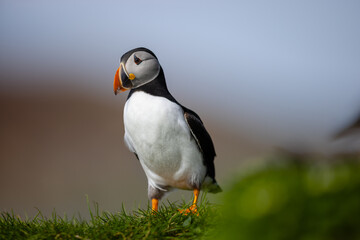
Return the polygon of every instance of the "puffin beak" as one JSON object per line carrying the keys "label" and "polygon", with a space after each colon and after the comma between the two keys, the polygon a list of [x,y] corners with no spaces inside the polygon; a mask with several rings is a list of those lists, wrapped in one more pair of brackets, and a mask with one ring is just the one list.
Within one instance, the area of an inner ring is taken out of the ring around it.
{"label": "puffin beak", "polygon": [[130,89],[132,86],[132,84],[130,80],[127,76],[124,69],[123,64],[121,64],[119,68],[117,70],[115,74],[113,88],[114,86],[114,93],[116,96],[119,92],[123,92]]}

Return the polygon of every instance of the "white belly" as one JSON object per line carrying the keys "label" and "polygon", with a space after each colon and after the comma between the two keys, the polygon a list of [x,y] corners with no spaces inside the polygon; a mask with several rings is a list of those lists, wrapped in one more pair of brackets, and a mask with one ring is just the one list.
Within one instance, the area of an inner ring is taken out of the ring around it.
{"label": "white belly", "polygon": [[143,92],[135,92],[130,98],[125,105],[124,113],[125,139],[131,150],[136,152],[147,176],[149,182],[152,186],[160,189],[167,186],[185,189],[190,189],[192,182],[198,181],[203,179],[207,170],[203,164],[202,156],[195,142],[192,137],[184,118],[182,108],[178,105],[164,98],[150,95]]}

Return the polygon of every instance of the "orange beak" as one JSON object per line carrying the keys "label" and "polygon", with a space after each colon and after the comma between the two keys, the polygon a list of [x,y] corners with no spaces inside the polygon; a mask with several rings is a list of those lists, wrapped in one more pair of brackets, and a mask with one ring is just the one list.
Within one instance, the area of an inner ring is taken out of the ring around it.
{"label": "orange beak", "polygon": [[120,77],[120,68],[122,67],[119,67],[116,72],[115,74],[114,81],[114,94],[116,95],[120,92],[122,92],[128,90],[128,89],[123,87]]}

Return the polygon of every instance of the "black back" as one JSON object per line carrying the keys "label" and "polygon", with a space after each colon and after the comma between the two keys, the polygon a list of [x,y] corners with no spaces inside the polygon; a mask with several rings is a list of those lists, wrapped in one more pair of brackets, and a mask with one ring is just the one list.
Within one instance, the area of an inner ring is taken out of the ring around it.
{"label": "black back", "polygon": [[193,111],[182,106],[184,112],[184,116],[187,123],[190,129],[191,133],[195,140],[203,156],[204,165],[206,166],[207,170],[207,175],[215,181],[215,174],[214,159],[216,155],[215,149],[211,138],[209,134],[205,128],[199,116]]}

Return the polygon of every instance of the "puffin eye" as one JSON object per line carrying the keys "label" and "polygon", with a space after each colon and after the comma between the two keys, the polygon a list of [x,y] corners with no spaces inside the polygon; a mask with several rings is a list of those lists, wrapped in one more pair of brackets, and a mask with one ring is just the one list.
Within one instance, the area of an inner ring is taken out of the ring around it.
{"label": "puffin eye", "polygon": [[134,60],[135,64],[139,65],[142,61],[140,58],[136,57],[135,53],[134,55]]}

